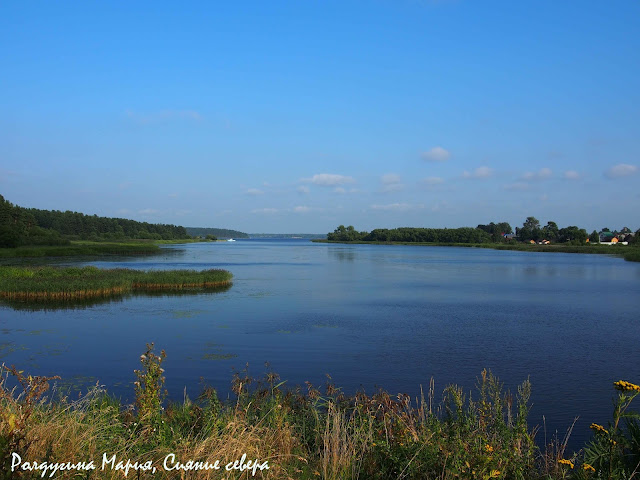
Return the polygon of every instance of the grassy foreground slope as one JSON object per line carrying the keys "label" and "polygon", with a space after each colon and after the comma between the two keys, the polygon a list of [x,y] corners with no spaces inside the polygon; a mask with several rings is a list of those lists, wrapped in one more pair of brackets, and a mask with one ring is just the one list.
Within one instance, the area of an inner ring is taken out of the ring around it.
{"label": "grassy foreground slope", "polygon": [[[183,479],[325,479],[329,480],[446,479],[546,479],[633,479],[640,462],[640,422],[631,405],[640,392],[640,386],[620,380],[613,385],[618,391],[612,422],[607,426],[592,424],[593,438],[580,453],[567,452],[560,441],[539,449],[534,441],[536,430],[526,423],[532,385],[526,380],[514,395],[504,392],[500,382],[490,372],[482,371],[473,400],[454,385],[447,387],[442,396],[436,397],[432,381],[428,393],[415,400],[406,395],[390,395],[383,391],[371,396],[361,393],[347,397],[329,381],[322,392],[308,382],[305,389],[286,389],[273,371],[259,381],[242,372],[235,374],[231,385],[235,398],[221,402],[213,388],[206,388],[194,402],[185,395],[183,402],[164,405],[164,351],[156,355],[151,344],[140,358],[141,368],[134,372],[135,407],[122,404],[97,387],[78,399],[42,400],[52,378],[28,376],[14,368],[3,368],[0,387],[0,478],[73,478],[121,479],[126,471],[132,478]],[[33,470],[34,461],[41,465],[39,470]],[[61,471],[57,462],[65,462]]]}

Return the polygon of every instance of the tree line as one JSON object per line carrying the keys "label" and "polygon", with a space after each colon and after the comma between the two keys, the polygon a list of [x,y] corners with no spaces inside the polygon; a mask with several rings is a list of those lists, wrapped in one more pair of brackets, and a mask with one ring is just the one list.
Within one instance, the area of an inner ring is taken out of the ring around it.
{"label": "tree line", "polygon": [[249,234],[235,230],[216,228],[192,227],[185,227],[188,234],[194,237],[199,237],[206,238],[212,236],[216,238],[249,238]]}
{"label": "tree line", "polygon": [[467,227],[450,229],[442,228],[413,228],[409,227],[392,229],[375,229],[370,232],[359,232],[355,230],[353,226],[344,227],[344,225],[340,225],[335,231],[327,235],[327,240],[342,241],[367,241],[390,242],[417,242],[440,243],[487,243],[491,242],[491,236],[486,232],[477,228]]}
{"label": "tree line", "polygon": [[13,204],[6,200],[0,194],[0,247],[15,247],[25,245],[61,245],[68,244],[70,240],[117,241],[132,239],[145,239],[162,240],[185,239],[190,238],[185,228],[181,226],[162,224],[154,224],[119,218],[102,217],[95,215],[88,215],[70,211],[44,210],[32,208],[24,208]]}
{"label": "tree line", "polygon": [[[587,242],[600,242],[600,235],[596,230],[589,235],[585,229],[574,226],[559,228],[555,222],[549,221],[543,227],[535,217],[527,217],[522,227],[516,227],[514,231],[508,222],[480,224],[475,228],[467,227],[449,229],[445,228],[416,228],[410,227],[390,229],[375,229],[370,232],[358,231],[352,226],[341,225],[332,232],[327,234],[327,239],[335,241],[367,241],[392,242],[458,243],[493,243],[538,242],[546,240],[552,243],[560,243],[583,244]],[[625,227],[621,232],[626,235],[625,240],[631,243],[640,243],[640,229],[634,235],[629,228]],[[607,227],[602,232],[610,232]]]}

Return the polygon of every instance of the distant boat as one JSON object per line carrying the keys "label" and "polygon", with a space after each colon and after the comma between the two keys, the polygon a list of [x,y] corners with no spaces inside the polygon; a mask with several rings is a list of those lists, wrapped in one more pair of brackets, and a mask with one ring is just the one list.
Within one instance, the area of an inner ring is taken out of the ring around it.
{"label": "distant boat", "polygon": [[233,242],[237,241],[235,240],[231,238],[232,239],[227,239],[228,242]]}

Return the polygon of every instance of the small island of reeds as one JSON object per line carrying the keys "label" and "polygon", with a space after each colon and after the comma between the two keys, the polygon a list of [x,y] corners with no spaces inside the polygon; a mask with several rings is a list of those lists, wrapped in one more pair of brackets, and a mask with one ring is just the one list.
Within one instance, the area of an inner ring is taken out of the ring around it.
{"label": "small island of reeds", "polygon": [[7,266],[0,268],[0,298],[9,300],[32,301],[62,301],[106,297],[138,292],[173,291],[203,291],[231,285],[232,274],[226,270],[214,269],[200,271],[192,270],[175,270],[147,271],[121,268],[109,269],[102,269],[92,266],[79,267],[29,266]]}

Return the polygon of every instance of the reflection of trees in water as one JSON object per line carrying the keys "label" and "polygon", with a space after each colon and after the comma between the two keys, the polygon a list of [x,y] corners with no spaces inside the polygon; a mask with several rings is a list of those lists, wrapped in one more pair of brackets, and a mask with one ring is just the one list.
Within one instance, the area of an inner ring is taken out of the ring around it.
{"label": "reflection of trees in water", "polygon": [[356,258],[356,254],[355,249],[349,248],[328,248],[329,255],[340,261],[346,261],[353,262]]}
{"label": "reflection of trees in water", "polygon": [[84,299],[74,299],[54,301],[24,301],[4,299],[0,300],[0,305],[7,305],[15,310],[32,311],[74,310],[80,310],[90,308],[95,306],[121,302],[129,298],[136,297],[170,297],[193,296],[202,296],[224,292],[230,289],[232,285],[228,285],[205,290],[161,291],[137,291],[133,293],[96,298]]}

